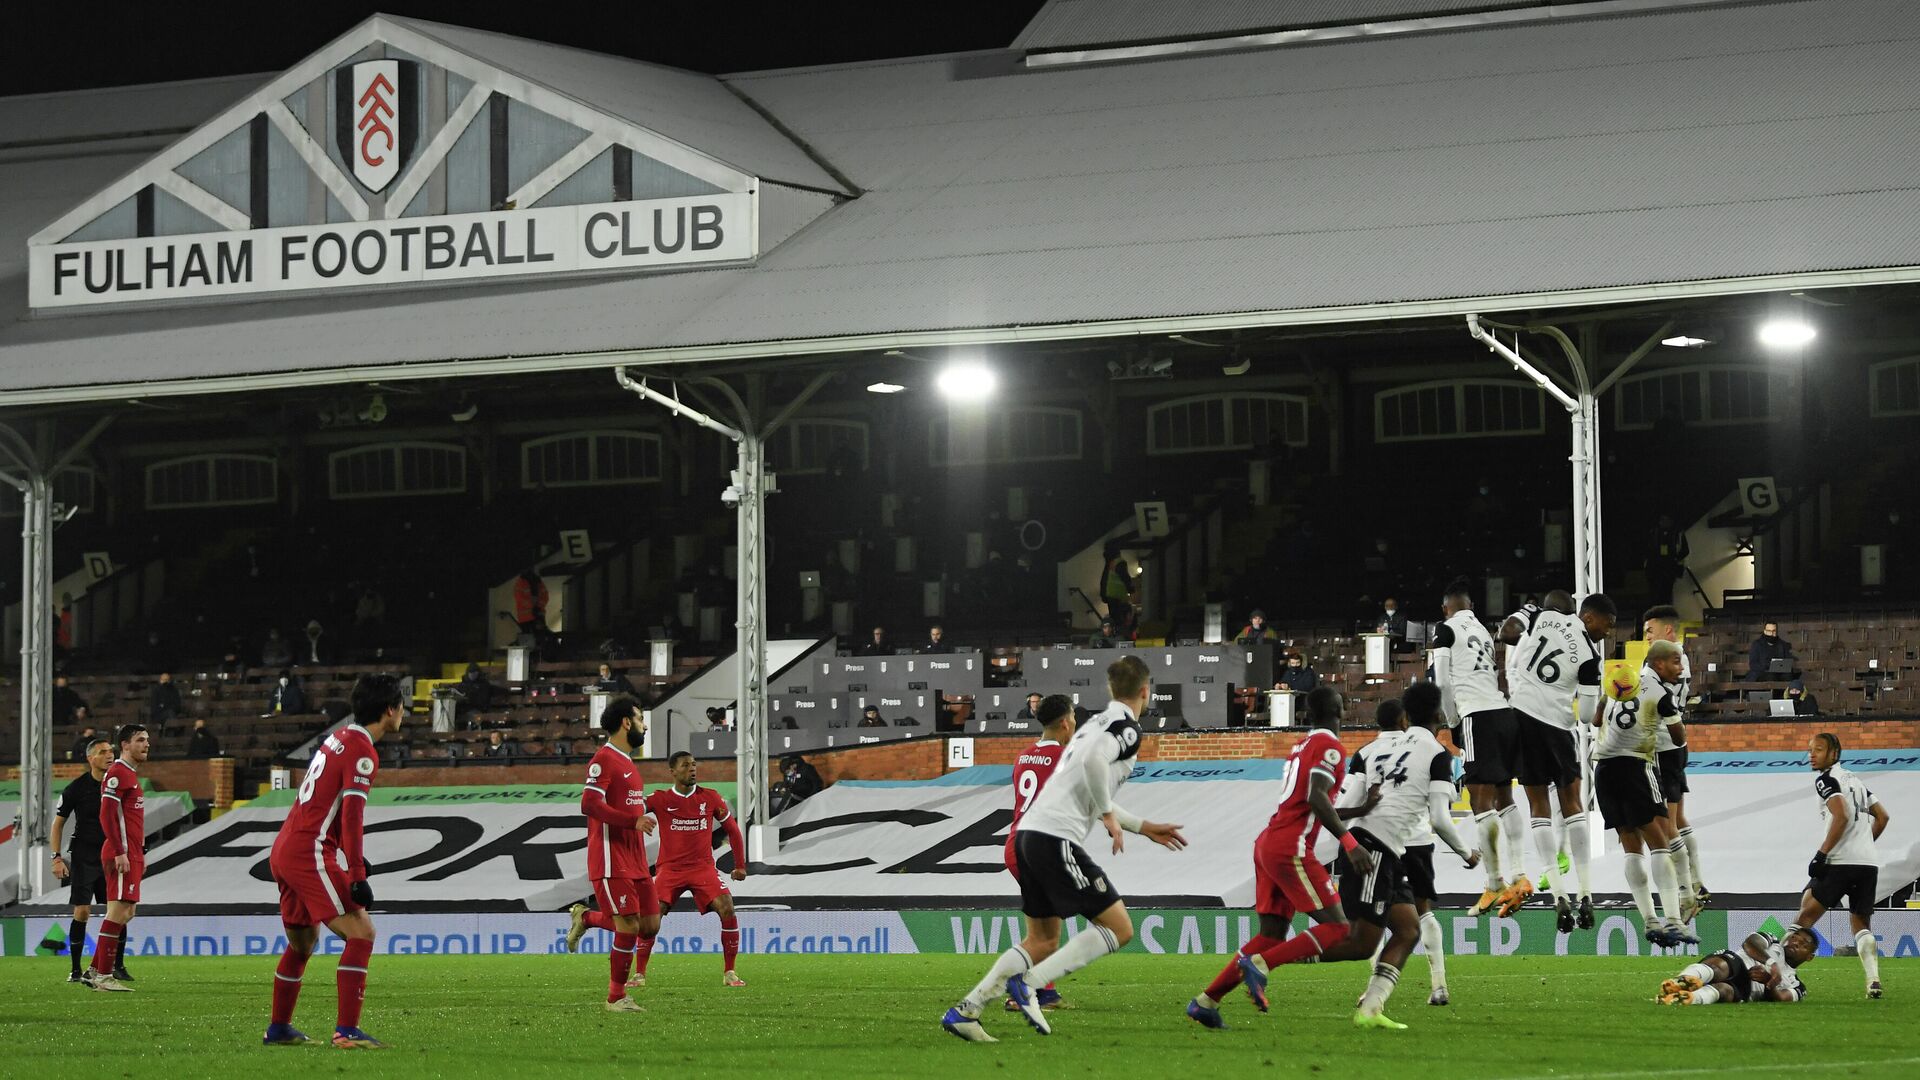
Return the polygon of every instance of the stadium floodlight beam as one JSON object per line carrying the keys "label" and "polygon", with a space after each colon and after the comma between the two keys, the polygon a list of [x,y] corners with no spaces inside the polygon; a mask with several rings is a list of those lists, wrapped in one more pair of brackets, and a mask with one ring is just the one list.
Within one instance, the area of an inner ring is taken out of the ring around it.
{"label": "stadium floodlight beam", "polygon": [[1709,343],[1707,339],[1685,335],[1679,335],[1662,339],[1661,344],[1668,347],[1685,348],[1697,348]]}
{"label": "stadium floodlight beam", "polygon": [[950,363],[940,371],[935,384],[943,396],[951,402],[960,403],[972,403],[981,401],[992,395],[998,381],[992,369],[977,361],[965,360]]}
{"label": "stadium floodlight beam", "polygon": [[1797,317],[1779,317],[1770,319],[1760,325],[1757,334],[1759,342],[1766,347],[1777,349],[1797,348],[1811,342],[1817,335],[1817,329],[1805,320]]}

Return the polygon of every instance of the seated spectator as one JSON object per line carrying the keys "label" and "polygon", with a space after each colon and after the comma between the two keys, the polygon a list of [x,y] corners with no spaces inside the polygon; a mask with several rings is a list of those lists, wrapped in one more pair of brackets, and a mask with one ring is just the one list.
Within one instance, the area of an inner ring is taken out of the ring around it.
{"label": "seated spectator", "polygon": [[1037,712],[1044,696],[1035,692],[1027,694],[1023,708],[1016,715],[1015,720],[1038,720]]}
{"label": "seated spectator", "polygon": [[91,725],[85,725],[70,748],[68,755],[69,760],[81,761],[85,759],[88,746],[96,739],[100,737],[96,733],[96,729]]}
{"label": "seated spectator", "polygon": [[1277,635],[1266,623],[1266,618],[1263,610],[1256,608],[1250,614],[1248,623],[1235,637],[1234,644],[1244,647],[1252,647],[1259,644],[1277,641]]}
{"label": "seated spectator", "polygon": [[223,680],[237,680],[243,676],[247,666],[243,656],[241,642],[237,636],[229,639],[228,646],[222,657],[218,671]]}
{"label": "seated spectator", "polygon": [[876,626],[872,630],[872,639],[855,650],[855,655],[862,656],[884,656],[893,654],[893,647],[886,637],[885,628]]}
{"label": "seated spectator", "polygon": [[1098,630],[1089,637],[1088,647],[1095,649],[1105,649],[1114,648],[1119,640],[1114,621],[1109,618],[1103,619]]}
{"label": "seated spectator", "polygon": [[781,717],[775,727],[782,730],[799,730],[799,725],[795,717],[790,715]]}
{"label": "seated spectator", "polygon": [[615,674],[609,663],[603,662],[599,665],[598,677],[593,685],[593,689],[638,697],[638,692],[624,674]]}
{"label": "seated spectator", "polygon": [[726,707],[708,707],[705,714],[711,731],[725,731],[729,729]]}
{"label": "seated spectator", "polygon": [[1389,635],[1396,646],[1404,641],[1407,635],[1407,619],[1405,613],[1399,610],[1396,599],[1388,596],[1383,602],[1381,612],[1376,624],[1376,632]]}
{"label": "seated spectator", "polygon": [[891,721],[893,726],[920,726],[920,722],[910,715],[903,715]]}
{"label": "seated spectator", "polygon": [[515,754],[515,748],[513,744],[505,739],[501,731],[496,730],[489,733],[489,740],[484,750],[484,756],[492,758],[511,759]]}
{"label": "seated spectator", "polygon": [[809,798],[823,790],[824,784],[816,768],[797,753],[781,758],[782,778],[775,813],[780,812]]}
{"label": "seated spectator", "polygon": [[1777,623],[1769,622],[1763,625],[1761,636],[1749,646],[1749,669],[1746,677],[1747,681],[1766,681],[1790,677],[1789,675],[1776,675],[1770,672],[1771,662],[1778,659],[1796,659],[1791,645],[1779,637]]}
{"label": "seated spectator", "polygon": [[929,642],[921,648],[920,652],[924,654],[949,654],[954,652],[953,646],[943,640],[943,629],[939,624],[935,624],[929,628]]}
{"label": "seated spectator", "polygon": [[293,660],[290,644],[282,637],[278,628],[270,628],[260,650],[260,662],[262,667],[273,669],[284,668],[290,665]]}
{"label": "seated spectator", "polygon": [[856,726],[864,728],[888,726],[887,721],[881,716],[877,707],[869,705],[863,711],[862,717]]}
{"label": "seated spectator", "polygon": [[156,682],[149,690],[147,702],[148,721],[155,729],[155,734],[164,736],[168,728],[179,716],[182,710],[182,702],[178,687],[173,683],[171,672],[161,671]]}
{"label": "seated spectator", "polygon": [[488,709],[494,695],[495,689],[488,681],[485,674],[477,663],[470,662],[455,689],[461,699],[461,704],[457,707],[457,711]]}
{"label": "seated spectator", "polygon": [[196,718],[193,724],[186,755],[191,758],[212,758],[221,756],[221,749],[215,736],[208,730],[205,718]]}
{"label": "seated spectator", "polygon": [[270,692],[265,711],[270,714],[304,715],[313,711],[299,679],[295,678],[290,668],[282,668]]}
{"label": "seated spectator", "polygon": [[76,722],[85,722],[89,717],[88,704],[69,685],[69,681],[66,675],[57,675],[55,679],[52,694],[52,717],[54,725],[63,725]]}
{"label": "seated spectator", "polygon": [[1312,668],[1306,665],[1300,652],[1288,652],[1286,664],[1274,689],[1288,690],[1298,693],[1307,693],[1318,687],[1318,677]]}

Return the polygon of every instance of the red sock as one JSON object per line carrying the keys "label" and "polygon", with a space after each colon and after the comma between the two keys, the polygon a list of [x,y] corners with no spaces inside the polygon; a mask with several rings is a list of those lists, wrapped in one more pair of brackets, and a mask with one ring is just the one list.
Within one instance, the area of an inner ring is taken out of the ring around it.
{"label": "red sock", "polygon": [[1321,923],[1279,945],[1264,951],[1262,955],[1270,969],[1284,965],[1316,958],[1325,950],[1344,941],[1351,931],[1349,925],[1341,923]]}
{"label": "red sock", "polygon": [[112,972],[115,960],[121,947],[124,924],[106,918],[101,924],[99,932],[96,938],[92,969],[96,975],[108,975]]}
{"label": "red sock", "polygon": [[347,939],[341,954],[336,976],[337,994],[337,1026],[341,1028],[357,1028],[361,1019],[367,975],[368,962],[373,950],[373,941],[369,939]]}
{"label": "red sock", "polygon": [[733,971],[740,944],[740,931],[736,917],[721,918],[721,937],[724,965],[724,971]]}
{"label": "red sock", "polygon": [[613,930],[613,924],[612,919],[606,912],[595,909],[585,913],[583,921],[590,928],[605,930]]}
{"label": "red sock", "polygon": [[273,987],[271,1024],[290,1024],[301,988],[304,970],[311,954],[294,951],[290,946],[282,955],[276,969],[276,976]]}
{"label": "red sock", "polygon": [[[1217,1002],[1223,1001],[1242,981],[1242,975],[1237,958],[1228,962],[1213,982],[1204,990],[1207,996]],[[1279,945],[1281,941],[1262,935],[1256,935],[1240,949],[1238,955],[1253,956]]]}
{"label": "red sock", "polygon": [[639,974],[644,975],[658,936],[636,936],[635,969]]}
{"label": "red sock", "polygon": [[610,973],[610,980],[607,1000],[611,1002],[626,996],[626,981],[634,959],[636,935],[616,932],[609,955]]}

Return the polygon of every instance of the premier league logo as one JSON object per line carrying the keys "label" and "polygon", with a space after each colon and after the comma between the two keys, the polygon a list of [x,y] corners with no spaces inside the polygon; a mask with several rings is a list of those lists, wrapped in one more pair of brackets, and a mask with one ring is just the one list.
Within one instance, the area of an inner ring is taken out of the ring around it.
{"label": "premier league logo", "polygon": [[380,193],[396,179],[412,152],[416,137],[417,64],[392,59],[364,61],[334,70],[337,147],[355,179],[371,193]]}

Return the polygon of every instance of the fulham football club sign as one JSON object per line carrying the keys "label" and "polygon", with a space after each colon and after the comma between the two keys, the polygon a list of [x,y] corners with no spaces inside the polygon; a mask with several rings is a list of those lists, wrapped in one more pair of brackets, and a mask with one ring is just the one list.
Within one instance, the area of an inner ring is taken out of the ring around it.
{"label": "fulham football club sign", "polygon": [[372,194],[385,190],[396,178],[411,155],[415,134],[414,94],[417,83],[413,63],[390,59],[364,61],[335,70],[336,136],[340,152],[356,181]]}

